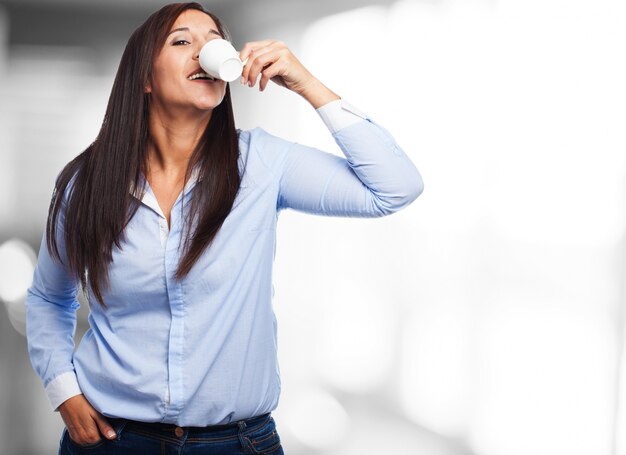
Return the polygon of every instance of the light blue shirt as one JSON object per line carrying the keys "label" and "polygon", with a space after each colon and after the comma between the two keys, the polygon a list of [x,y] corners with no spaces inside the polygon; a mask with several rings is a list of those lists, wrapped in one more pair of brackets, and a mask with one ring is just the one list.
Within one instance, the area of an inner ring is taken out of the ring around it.
{"label": "light blue shirt", "polygon": [[[121,251],[114,246],[109,289],[103,294],[107,309],[96,303],[90,305],[89,328],[74,352],[78,285],[64,266],[51,259],[44,234],[33,281],[27,295],[27,340],[32,366],[41,378],[53,410],[70,397],[82,393],[102,415],[151,422],[165,422],[187,427],[227,423],[273,411],[278,405],[281,386],[277,356],[277,323],[272,307],[273,290],[272,277],[278,215],[285,208],[321,215],[353,217],[381,217],[407,207],[423,190],[422,178],[413,163],[384,128],[343,100],[337,100],[317,109],[346,158],[276,137],[260,128],[239,132],[241,186],[231,211],[214,240],[185,278],[178,282],[174,276],[179,259],[182,230],[181,205],[189,202],[196,180],[192,178],[174,204],[169,227],[149,185],[145,194],[132,193],[142,203],[127,227]],[[59,251],[64,258],[64,237],[59,236]],[[58,225],[62,229],[64,221],[62,210]],[[89,289],[91,301],[96,301]]]}

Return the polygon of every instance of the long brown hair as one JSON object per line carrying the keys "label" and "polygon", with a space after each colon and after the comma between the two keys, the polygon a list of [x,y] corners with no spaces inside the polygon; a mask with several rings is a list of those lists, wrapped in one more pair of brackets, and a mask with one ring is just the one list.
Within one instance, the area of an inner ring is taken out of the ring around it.
{"label": "long brown hair", "polygon": [[[85,150],[65,166],[57,178],[49,210],[46,232],[48,249],[56,260],[63,262],[59,253],[57,238],[60,211],[65,210],[64,224],[60,232],[64,237],[68,268],[86,292],[88,282],[99,303],[106,308],[102,292],[109,286],[108,268],[112,260],[113,244],[121,250],[124,229],[139,207],[139,202],[133,199],[130,188],[145,190],[147,150],[150,95],[144,92],[145,83],[150,79],[153,61],[164,44],[167,34],[180,14],[189,9],[196,9],[209,15],[214,21],[223,37],[229,40],[229,34],[219,19],[197,3],[174,3],[166,6],[155,12],[133,32],[125,48],[115,79],[101,128],[94,142]],[[227,83],[224,100],[214,110],[208,124],[192,154],[185,178],[186,184],[194,168],[199,172],[185,221],[186,229],[183,253],[175,277],[180,280],[187,274],[214,238],[231,210],[240,185],[238,136],[233,115],[230,91]]]}

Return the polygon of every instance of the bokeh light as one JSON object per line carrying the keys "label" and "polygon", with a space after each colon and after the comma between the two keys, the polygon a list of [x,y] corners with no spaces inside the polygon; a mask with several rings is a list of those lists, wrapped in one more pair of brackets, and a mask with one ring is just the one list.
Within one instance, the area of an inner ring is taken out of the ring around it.
{"label": "bokeh light", "polygon": [[11,239],[0,245],[0,300],[4,302],[12,326],[21,334],[25,336],[25,316],[26,312],[25,305],[25,301],[26,293],[32,281],[34,268],[36,261],[36,255],[30,246],[26,243],[18,239]]}

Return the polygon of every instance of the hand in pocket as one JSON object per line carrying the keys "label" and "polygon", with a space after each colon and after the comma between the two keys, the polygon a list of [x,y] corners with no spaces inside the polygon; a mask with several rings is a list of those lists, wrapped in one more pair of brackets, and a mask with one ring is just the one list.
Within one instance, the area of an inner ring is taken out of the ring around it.
{"label": "hand in pocket", "polygon": [[82,394],[70,398],[64,402],[59,407],[59,411],[67,429],[71,440],[78,445],[91,445],[100,442],[103,437],[110,440],[116,438],[116,433],[105,417],[96,410]]}

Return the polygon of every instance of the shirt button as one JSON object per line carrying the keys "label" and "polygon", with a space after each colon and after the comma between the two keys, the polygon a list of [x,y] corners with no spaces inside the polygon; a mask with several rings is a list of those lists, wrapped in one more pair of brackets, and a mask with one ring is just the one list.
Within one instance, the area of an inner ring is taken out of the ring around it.
{"label": "shirt button", "polygon": [[174,433],[175,431],[175,435],[180,438],[183,436],[184,432],[184,430],[180,427],[176,427]]}

